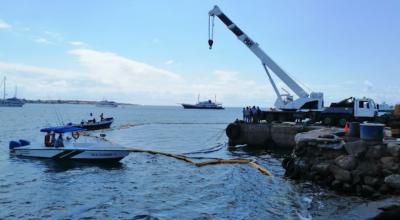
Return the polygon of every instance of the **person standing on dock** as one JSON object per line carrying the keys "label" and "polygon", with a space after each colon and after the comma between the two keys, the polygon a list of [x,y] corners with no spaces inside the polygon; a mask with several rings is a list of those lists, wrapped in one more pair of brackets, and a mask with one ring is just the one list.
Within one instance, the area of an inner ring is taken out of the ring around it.
{"label": "person standing on dock", "polygon": [[242,109],[243,121],[247,122],[246,121],[246,109],[244,108]]}

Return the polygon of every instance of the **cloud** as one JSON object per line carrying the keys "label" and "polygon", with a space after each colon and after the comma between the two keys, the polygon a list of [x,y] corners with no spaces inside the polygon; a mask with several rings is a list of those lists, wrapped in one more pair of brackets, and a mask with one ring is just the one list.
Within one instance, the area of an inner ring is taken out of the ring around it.
{"label": "cloud", "polygon": [[45,35],[50,38],[54,41],[62,42],[64,41],[64,37],[59,33],[54,32],[50,31],[44,31],[44,35]]}
{"label": "cloud", "polygon": [[370,81],[366,80],[365,80],[363,84],[364,86],[364,91],[370,93],[368,92],[372,92],[374,87],[372,83]]}
{"label": "cloud", "polygon": [[70,41],[69,44],[73,46],[79,46],[77,47],[81,46],[85,46],[86,44],[84,42],[78,41]]}
{"label": "cloud", "polygon": [[8,29],[12,28],[12,26],[6,22],[0,19],[0,29]]}
{"label": "cloud", "polygon": [[54,43],[45,38],[41,37],[34,37],[34,39],[33,39],[36,43],[45,44],[52,44]]}
{"label": "cloud", "polygon": [[176,73],[113,53],[87,49],[75,49],[67,52],[78,61],[80,69],[76,71],[57,69],[23,64],[0,62],[0,71],[6,73],[9,78],[9,82],[15,82],[19,84],[21,97],[32,98],[45,98],[49,97],[67,99],[99,100],[103,97],[117,101],[146,104],[155,104],[172,105],[183,102],[193,102],[199,94],[206,99],[211,98],[216,94],[219,100],[228,105],[237,105],[252,104],[269,100],[271,104],[276,99],[270,88],[264,84],[260,84],[255,81],[242,79],[238,72],[226,70],[216,70],[210,73],[205,73],[202,79],[184,78],[182,74]]}
{"label": "cloud", "polygon": [[169,65],[173,64],[175,61],[173,60],[168,60],[164,62],[164,64]]}

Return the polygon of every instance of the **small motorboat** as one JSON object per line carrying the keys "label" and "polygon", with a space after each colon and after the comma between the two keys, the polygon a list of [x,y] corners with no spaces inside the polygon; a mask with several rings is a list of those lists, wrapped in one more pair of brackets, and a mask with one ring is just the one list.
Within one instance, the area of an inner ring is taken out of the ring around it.
{"label": "small motorboat", "polygon": [[68,160],[94,162],[118,162],[130,153],[129,149],[104,141],[92,142],[93,143],[86,142],[78,143],[77,140],[79,137],[79,132],[84,130],[81,128],[66,126],[56,127],[44,128],[39,131],[44,132],[51,132],[57,134],[71,133],[73,138],[70,138],[64,141],[64,147],[52,147],[54,146],[47,147],[43,145],[41,146],[33,146],[30,142],[25,140],[13,141],[9,143],[10,154],[24,157],[41,158],[45,158],[57,160]]}
{"label": "small motorboat", "polygon": [[94,118],[93,120],[83,121],[79,124],[74,124],[70,123],[66,125],[70,126],[84,129],[85,130],[93,130],[106,129],[110,128],[111,124],[113,123],[114,119],[113,117],[108,117],[110,118],[104,118],[99,121],[96,121]]}

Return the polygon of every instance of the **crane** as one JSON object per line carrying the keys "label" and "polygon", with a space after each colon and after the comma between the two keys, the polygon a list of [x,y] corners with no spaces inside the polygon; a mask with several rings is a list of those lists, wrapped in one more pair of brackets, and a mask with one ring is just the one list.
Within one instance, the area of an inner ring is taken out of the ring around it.
{"label": "crane", "polygon": [[[323,98],[323,93],[319,92],[314,92],[308,93],[295,81],[277,64],[260,48],[259,44],[254,41],[224,14],[218,6],[215,6],[209,13],[209,38],[208,42],[210,50],[214,44],[213,37],[214,19],[216,15],[237,37],[244,44],[261,60],[262,65],[277,96],[277,99],[275,103],[275,107],[282,110],[293,110],[297,111],[305,109],[321,111],[324,107]],[[286,94],[281,94],[276,85],[271,75],[270,71],[274,73],[278,77],[299,97],[294,101],[293,96],[286,92]]]}

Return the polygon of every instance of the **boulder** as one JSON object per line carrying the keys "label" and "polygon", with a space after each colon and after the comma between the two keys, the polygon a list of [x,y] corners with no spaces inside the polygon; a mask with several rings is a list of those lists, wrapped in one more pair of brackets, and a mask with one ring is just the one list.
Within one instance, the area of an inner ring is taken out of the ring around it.
{"label": "boulder", "polygon": [[338,157],[335,160],[336,165],[337,165],[342,168],[346,170],[351,170],[355,168],[356,164],[356,160],[354,156],[348,155],[342,155]]}
{"label": "boulder", "polygon": [[374,160],[366,160],[362,161],[359,161],[356,170],[360,175],[365,176],[379,176],[381,173],[381,171],[378,163]]}
{"label": "boulder", "polygon": [[372,196],[375,192],[374,188],[373,188],[370,186],[366,185],[362,185],[361,187],[361,191],[364,196]]}
{"label": "boulder", "polygon": [[372,146],[368,147],[368,148],[365,154],[365,157],[369,159],[376,159],[382,157],[384,153],[385,149],[383,145],[374,145],[376,146]]}
{"label": "boulder", "polygon": [[331,183],[331,187],[334,189],[339,189],[342,185],[340,181],[339,180],[335,180]]}
{"label": "boulder", "polygon": [[330,164],[325,162],[320,162],[322,163],[316,163],[312,166],[311,170],[316,172],[321,175],[328,175],[329,173],[329,168]]}
{"label": "boulder", "polygon": [[347,183],[344,183],[342,187],[342,190],[346,192],[351,192],[353,189],[351,185]]}
{"label": "boulder", "polygon": [[398,174],[392,174],[392,175],[385,177],[384,182],[389,186],[392,188],[396,189],[400,189],[400,175]]}
{"label": "boulder", "polygon": [[400,146],[399,144],[389,143],[387,146],[387,152],[392,156],[398,158],[400,155]]}
{"label": "boulder", "polygon": [[359,140],[357,141],[351,142],[347,142],[344,146],[345,149],[348,154],[354,156],[354,157],[358,157],[364,154],[367,149],[367,146],[364,141]]}
{"label": "boulder", "polygon": [[382,168],[385,169],[392,171],[395,171],[399,169],[399,164],[397,162],[396,158],[392,157],[383,157],[380,159],[381,165],[382,163]]}
{"label": "boulder", "polygon": [[390,189],[388,185],[384,183],[385,184],[383,184],[379,187],[379,191],[381,194],[385,194],[391,191],[390,190]]}
{"label": "boulder", "polygon": [[364,177],[364,182],[365,184],[373,187],[378,185],[379,183],[379,179],[375,177],[367,176]]}
{"label": "boulder", "polygon": [[331,165],[329,168],[329,169],[334,176],[335,178],[335,180],[342,182],[347,182],[351,180],[351,174],[350,172],[335,165]]}

